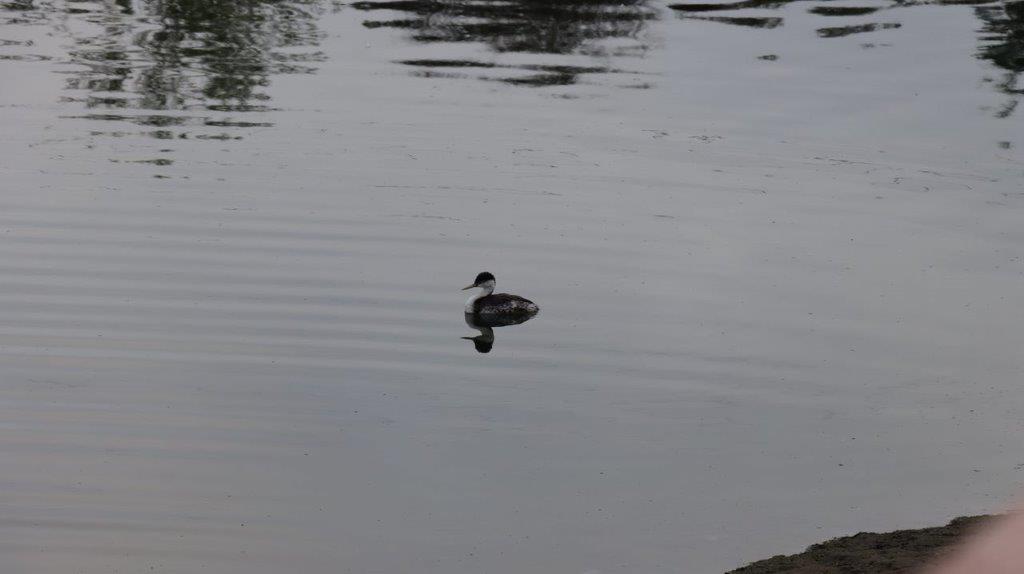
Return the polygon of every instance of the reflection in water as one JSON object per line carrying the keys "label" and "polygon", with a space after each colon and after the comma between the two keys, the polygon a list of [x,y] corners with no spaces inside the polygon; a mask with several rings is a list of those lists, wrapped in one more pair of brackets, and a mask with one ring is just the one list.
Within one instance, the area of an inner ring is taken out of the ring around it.
{"label": "reflection in water", "polygon": [[[644,0],[572,0],[561,2],[538,0],[483,0],[474,2],[421,0],[359,1],[351,6],[364,11],[381,11],[390,15],[363,22],[367,28],[394,28],[407,30],[413,40],[423,43],[481,43],[498,53],[520,53],[611,58],[639,57],[648,49],[642,34],[646,22],[657,17],[657,11]],[[517,85],[534,86],[567,85],[578,83],[581,75],[621,73],[626,71],[605,65],[589,65],[581,66],[546,63],[519,65],[500,65],[491,61],[454,59],[417,59],[398,62],[419,68],[422,76],[466,77],[452,70],[472,71],[482,79],[494,79]],[[500,76],[492,77],[483,74],[496,68],[504,71]]]}
{"label": "reflection in water", "polygon": [[[317,36],[315,21],[300,2],[237,1],[227,0],[155,0],[145,4],[146,9],[160,22],[160,28],[145,31],[134,37],[139,48],[145,51],[151,64],[139,72],[137,81],[138,91],[142,97],[139,107],[146,109],[183,109],[195,103],[212,110],[247,111],[264,109],[269,98],[263,90],[269,84],[269,75],[277,73],[309,73],[316,69],[309,65],[320,57],[319,53],[286,54],[282,49],[315,44]],[[105,59],[102,50],[93,49],[80,51],[80,58],[91,53]]]}
{"label": "reflection in water", "polygon": [[[271,122],[239,122],[168,113],[136,114],[131,110],[246,112],[273,110],[267,89],[274,74],[312,74],[325,55],[316,48],[322,36],[316,19],[330,5],[327,0],[114,0],[107,2],[42,3],[31,0],[0,1],[0,25],[49,25],[72,40],[66,61],[76,68],[59,72],[66,74],[67,102],[83,104],[90,112],[80,117],[128,123],[153,129],[145,134],[162,139],[184,137],[184,127],[267,127]],[[554,3],[541,0],[393,0],[354,2],[350,7],[374,16],[363,21],[365,27],[399,29],[420,45],[479,44],[496,54],[517,54],[517,62],[498,62],[486,57],[417,57],[397,61],[425,77],[474,77],[525,86],[565,86],[603,75],[639,74],[621,61],[643,57],[649,49],[646,27],[660,12],[649,0],[572,0]],[[1024,2],[988,0],[892,0],[888,5],[834,6],[822,1],[806,9],[830,23],[815,30],[820,39],[836,39],[854,35],[892,33],[901,23],[876,16],[898,14],[896,9],[923,5],[972,6],[981,23],[977,56],[1006,72],[993,85],[1009,99],[996,113],[999,118],[1013,115],[1022,95],[1019,79],[1024,66]],[[756,29],[781,28],[784,18],[745,11],[781,9],[795,0],[742,0],[734,2],[687,2],[668,5],[681,18]],[[52,55],[36,53],[30,41],[0,39],[0,60],[39,61],[53,59]],[[235,139],[239,137],[222,132],[192,134],[199,138]],[[627,87],[651,87],[642,77],[619,83]],[[841,19],[853,20],[847,25],[830,25]]]}
{"label": "reflection in water", "polygon": [[781,25],[783,21],[782,18],[774,17],[743,17],[721,16],[692,16],[691,19],[694,19],[755,28],[764,28],[768,29],[775,28]]}
{"label": "reflection in water", "polygon": [[463,339],[472,341],[476,350],[480,353],[489,353],[493,346],[495,338],[493,328],[522,324],[536,315],[482,315],[466,313],[464,317],[467,325],[479,331],[480,335],[472,337],[462,337]]}
{"label": "reflection in water", "polygon": [[877,7],[849,7],[827,6],[816,6],[808,10],[810,13],[825,16],[858,16],[872,14],[880,9]]}
{"label": "reflection in water", "polygon": [[[218,128],[268,126],[269,122],[237,122],[200,116],[160,113],[136,114],[133,110],[240,112],[271,110],[266,89],[273,74],[312,73],[323,55],[314,49],[320,37],[315,18],[322,7],[320,0],[120,0],[102,3],[75,2],[56,5],[34,5],[28,0],[4,3],[4,9],[32,15],[37,23],[47,23],[71,38],[68,61],[76,67],[66,72],[65,88],[72,94],[62,101],[82,104],[91,112],[81,117],[97,120],[113,120],[156,129],[145,134],[162,139],[187,136],[169,129],[187,126],[206,126]],[[237,139],[228,135],[204,134],[219,139]]]}
{"label": "reflection in water", "polygon": [[900,23],[870,23],[866,24],[819,28],[817,31],[817,35],[822,38],[834,38],[847,36],[855,34],[873,32],[879,30],[883,30],[896,29],[901,27]]}
{"label": "reflection in water", "polygon": [[1020,77],[1024,69],[1024,0],[999,5],[979,6],[974,10],[984,24],[981,33],[981,46],[978,56],[991,62],[1006,72],[996,85],[998,90],[1011,98],[997,112],[997,117],[1009,117],[1015,110],[1024,94],[1024,89],[1019,86]]}
{"label": "reflection in water", "polygon": [[[1010,100],[998,110],[997,117],[1005,118],[1013,113],[1024,93],[1019,84],[1020,76],[1024,68],[1024,0],[1000,3],[995,0],[895,0],[887,6],[840,6],[818,5],[808,8],[809,13],[829,18],[870,16],[881,10],[927,5],[959,6],[972,5],[978,18],[984,23],[979,36],[980,47],[977,56],[1006,71],[996,87],[1000,92],[1010,96]],[[668,6],[682,19],[710,21],[738,26],[770,29],[783,25],[783,17],[773,17],[737,15],[721,16],[716,13],[757,9],[780,9],[796,0],[742,0],[735,2],[710,3],[692,2],[672,4]],[[857,22],[848,25],[820,27],[816,31],[818,37],[829,39],[901,28],[900,22]],[[710,12],[716,16],[703,15]]]}
{"label": "reflection in water", "polygon": [[794,0],[745,0],[740,2],[718,3],[687,3],[673,4],[668,7],[681,12],[694,12],[727,11],[744,9],[773,8],[778,8]]}

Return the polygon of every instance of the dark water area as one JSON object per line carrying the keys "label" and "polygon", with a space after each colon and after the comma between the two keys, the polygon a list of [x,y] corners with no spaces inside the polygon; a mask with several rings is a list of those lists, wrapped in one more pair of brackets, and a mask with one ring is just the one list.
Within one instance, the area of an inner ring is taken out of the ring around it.
{"label": "dark water area", "polygon": [[[1020,347],[1024,340],[1024,165],[1021,115],[1024,21],[1021,2],[845,0],[702,3],[636,1],[73,1],[0,1],[0,416],[0,552],[4,573],[145,571],[238,573],[721,572],[832,537],[945,523],[954,517],[999,511],[1019,490],[1024,470]],[[466,318],[462,287],[484,269],[497,275],[497,289],[535,300],[542,313],[516,325]]]}

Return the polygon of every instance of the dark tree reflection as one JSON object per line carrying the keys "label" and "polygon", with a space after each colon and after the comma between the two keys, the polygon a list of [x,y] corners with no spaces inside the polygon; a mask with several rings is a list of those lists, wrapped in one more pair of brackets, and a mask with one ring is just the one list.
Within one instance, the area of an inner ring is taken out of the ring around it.
{"label": "dark tree reflection", "polygon": [[[647,48],[641,35],[648,21],[657,18],[658,12],[644,0],[572,0],[560,1],[534,0],[395,0],[357,2],[351,6],[362,11],[381,12],[383,16],[363,21],[367,28],[390,28],[406,30],[414,41],[426,43],[480,43],[499,53],[518,53],[622,57],[642,55]],[[573,84],[583,74],[619,72],[608,66],[578,66],[543,63],[524,65],[502,65],[486,61],[439,59],[404,60],[400,63],[432,70],[429,75],[454,75],[452,69],[479,70],[507,69],[527,72],[498,79],[514,84],[536,86]]]}
{"label": "dark tree reflection", "polygon": [[[979,37],[978,57],[988,61],[1005,72],[995,85],[1000,92],[1009,96],[1009,100],[996,112],[997,117],[1005,118],[1013,114],[1024,92],[1020,85],[1020,77],[1024,68],[1024,0],[1001,2],[997,0],[893,0],[886,6],[833,6],[826,4],[811,6],[807,11],[812,14],[825,17],[833,21],[843,18],[853,18],[893,13],[891,9],[910,8],[924,5],[971,6],[983,24]],[[746,16],[748,10],[782,9],[796,0],[741,0],[733,2],[687,2],[668,5],[681,19],[709,21],[747,27],[774,28],[783,25],[782,17]],[[816,31],[819,38],[833,39],[862,34],[901,29],[900,22],[870,22],[856,21],[852,24],[820,27]],[[722,12],[738,14],[734,16],[708,16]]]}
{"label": "dark tree reflection", "polygon": [[132,108],[152,110],[176,110],[196,108],[231,111],[266,110],[268,97],[265,91],[273,74],[313,72],[322,55],[314,49],[321,35],[315,22],[321,3],[314,0],[271,1],[267,0],[120,0],[104,5],[105,9],[78,15],[84,23],[94,24],[93,33],[75,32],[72,61],[87,68],[72,74],[67,83],[69,89],[93,92],[85,99],[89,108]]}
{"label": "dark tree reflection", "polygon": [[974,10],[983,23],[981,34],[981,47],[978,53],[978,57],[986,60],[1005,71],[1002,77],[996,84],[998,90],[1009,96],[1009,101],[997,111],[997,116],[1005,118],[1012,115],[1024,94],[1024,89],[1020,85],[1020,78],[1024,68],[1024,0],[1001,5],[979,6]]}

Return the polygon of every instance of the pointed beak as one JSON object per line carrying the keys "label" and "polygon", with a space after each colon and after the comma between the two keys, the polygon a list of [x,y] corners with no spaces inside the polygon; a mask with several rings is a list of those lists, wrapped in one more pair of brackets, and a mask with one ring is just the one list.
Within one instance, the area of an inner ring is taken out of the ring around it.
{"label": "pointed beak", "polygon": [[462,290],[466,290],[471,289],[477,287],[477,285],[476,284],[472,284],[460,289]]}

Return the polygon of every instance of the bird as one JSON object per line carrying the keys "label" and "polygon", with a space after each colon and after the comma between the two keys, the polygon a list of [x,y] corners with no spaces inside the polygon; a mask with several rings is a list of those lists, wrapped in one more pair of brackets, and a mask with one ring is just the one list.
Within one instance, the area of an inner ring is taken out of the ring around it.
{"label": "bird", "polygon": [[517,295],[503,293],[493,294],[496,282],[495,275],[485,271],[478,274],[473,283],[463,288],[465,290],[479,288],[480,292],[470,297],[465,304],[465,313],[475,315],[524,315],[531,316],[539,312],[539,307],[531,301]]}

